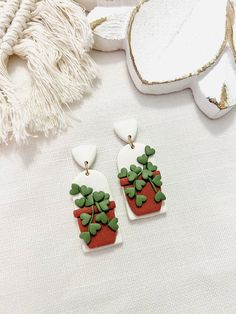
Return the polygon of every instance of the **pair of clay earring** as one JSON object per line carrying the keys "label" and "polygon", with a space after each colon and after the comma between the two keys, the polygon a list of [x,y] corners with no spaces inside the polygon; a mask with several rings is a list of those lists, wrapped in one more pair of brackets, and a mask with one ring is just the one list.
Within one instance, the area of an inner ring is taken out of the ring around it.
{"label": "pair of clay earring", "polygon": [[[118,219],[116,213],[116,204],[113,198],[107,179],[101,172],[91,169],[96,157],[96,146],[92,145],[82,145],[72,149],[72,154],[76,162],[84,169],[74,180],[71,187],[70,194],[72,195],[75,206],[74,215],[78,222],[80,231],[80,237],[83,241],[83,249],[85,253],[102,247],[120,244],[122,240],[119,230]],[[114,124],[114,129],[116,133],[127,145],[121,149],[118,155],[118,177],[123,191],[127,213],[130,220],[134,220],[161,214],[165,213],[167,210],[165,202],[166,198],[162,190],[162,185],[161,174],[155,163],[155,149],[142,143],[138,143],[134,142],[137,132],[137,122],[134,118],[129,120],[121,121]]]}

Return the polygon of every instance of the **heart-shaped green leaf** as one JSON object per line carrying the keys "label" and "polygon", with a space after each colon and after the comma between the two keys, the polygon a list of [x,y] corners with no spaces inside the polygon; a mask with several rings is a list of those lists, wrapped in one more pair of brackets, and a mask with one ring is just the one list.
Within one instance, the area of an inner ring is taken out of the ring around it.
{"label": "heart-shaped green leaf", "polygon": [[73,183],[71,186],[70,194],[72,195],[76,195],[80,193],[80,186],[76,184]]}
{"label": "heart-shaped green leaf", "polygon": [[84,232],[80,234],[80,238],[87,244],[89,244],[91,240],[91,237],[89,232]]}
{"label": "heart-shaped green leaf", "polygon": [[119,174],[118,173],[118,178],[121,179],[127,177],[128,171],[126,168],[122,168]]}
{"label": "heart-shaped green leaf", "polygon": [[110,200],[110,194],[109,193],[105,193],[104,199],[108,200],[109,198]]}
{"label": "heart-shaped green leaf", "polygon": [[89,231],[94,237],[96,235],[97,231],[99,231],[101,229],[101,225],[97,223],[93,223],[89,225]]}
{"label": "heart-shaped green leaf", "polygon": [[140,207],[142,206],[145,201],[146,203],[147,197],[144,195],[136,195],[136,204],[139,208]]}
{"label": "heart-shaped green leaf", "polygon": [[137,173],[136,173],[132,171],[131,170],[128,174],[128,178],[129,182],[133,182],[138,176]]}
{"label": "heart-shaped green leaf", "polygon": [[142,174],[142,178],[145,180],[147,180],[150,176],[151,178],[153,174],[152,171],[148,170],[149,169],[144,169]]}
{"label": "heart-shaped green leaf", "polygon": [[147,164],[148,160],[148,156],[144,154],[143,155],[138,157],[137,160],[140,164],[145,165]]}
{"label": "heart-shaped green leaf", "polygon": [[136,173],[137,174],[138,174],[142,171],[141,167],[137,167],[137,166],[133,164],[130,166],[130,170]]}
{"label": "heart-shaped green leaf", "polygon": [[145,153],[147,156],[151,156],[155,154],[155,149],[150,147],[148,144],[145,148]]}
{"label": "heart-shaped green leaf", "polygon": [[142,189],[146,184],[147,183],[143,180],[136,180],[135,182],[135,186],[136,190],[141,191]]}
{"label": "heart-shaped green leaf", "polygon": [[98,192],[94,192],[93,195],[95,201],[98,202],[102,201],[104,199],[105,195],[106,194],[102,191]]}
{"label": "heart-shaped green leaf", "polygon": [[162,186],[161,175],[156,175],[152,180],[152,181],[155,185],[159,187]]}
{"label": "heart-shaped green leaf", "polygon": [[109,200],[103,200],[103,201],[99,203],[100,209],[103,211],[108,211],[109,209]]}
{"label": "heart-shaped green leaf", "polygon": [[148,162],[147,165],[147,169],[151,171],[156,171],[157,170],[157,166],[152,164],[152,162]]}
{"label": "heart-shaped green leaf", "polygon": [[85,197],[89,195],[93,192],[93,189],[84,185],[82,186],[81,187],[81,191],[80,191],[83,196]]}
{"label": "heart-shaped green leaf", "polygon": [[101,223],[106,224],[108,222],[108,218],[106,214],[103,212],[98,214],[97,214],[96,218],[96,222],[103,222]]}
{"label": "heart-shaped green leaf", "polygon": [[84,198],[79,198],[81,199],[76,199],[75,202],[76,206],[80,207],[78,208],[83,208],[85,205],[86,199]]}
{"label": "heart-shaped green leaf", "polygon": [[158,203],[162,201],[166,200],[166,196],[164,195],[165,194],[160,191],[158,191],[155,196],[155,201]]}
{"label": "heart-shaped green leaf", "polygon": [[117,218],[113,218],[109,223],[108,225],[112,230],[116,232],[119,228],[118,221],[118,219]]}
{"label": "heart-shaped green leaf", "polygon": [[86,213],[82,213],[80,216],[81,222],[82,220],[82,225],[85,226],[89,223],[91,219],[91,215],[90,215]]}
{"label": "heart-shaped green leaf", "polygon": [[134,187],[130,187],[128,188],[127,188],[124,190],[126,195],[130,198],[134,198],[136,194],[135,188]]}
{"label": "heart-shaped green leaf", "polygon": [[90,206],[94,205],[94,200],[92,195],[89,195],[86,200],[85,205],[86,207],[90,207]]}

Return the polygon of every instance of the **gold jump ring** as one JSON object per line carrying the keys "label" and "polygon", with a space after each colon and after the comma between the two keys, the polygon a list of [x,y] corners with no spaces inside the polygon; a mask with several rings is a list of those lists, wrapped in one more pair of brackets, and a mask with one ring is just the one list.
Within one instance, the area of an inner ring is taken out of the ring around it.
{"label": "gold jump ring", "polygon": [[130,135],[128,135],[128,139],[131,149],[134,149],[135,147],[134,143],[132,139],[132,136]]}
{"label": "gold jump ring", "polygon": [[85,161],[84,165],[85,163],[85,175],[88,176],[89,176],[89,170],[88,161]]}

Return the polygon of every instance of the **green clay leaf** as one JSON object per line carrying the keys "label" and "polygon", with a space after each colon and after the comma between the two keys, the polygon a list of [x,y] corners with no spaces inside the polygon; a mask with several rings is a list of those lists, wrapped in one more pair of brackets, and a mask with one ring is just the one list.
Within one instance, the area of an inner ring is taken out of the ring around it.
{"label": "green clay leaf", "polygon": [[152,164],[152,162],[148,162],[147,165],[147,169],[151,171],[156,171],[157,170],[157,166]]}
{"label": "green clay leaf", "polygon": [[146,184],[147,183],[143,180],[136,180],[135,182],[135,186],[136,190],[141,191],[142,189]]}
{"label": "green clay leaf", "polygon": [[137,167],[137,166],[133,164],[130,166],[130,170],[136,173],[137,174],[138,174],[142,171],[141,167]]}
{"label": "green clay leaf", "polygon": [[99,203],[100,209],[103,211],[108,211],[109,209],[109,200],[103,200],[103,201]]}
{"label": "green clay leaf", "polygon": [[91,237],[89,232],[84,232],[80,234],[80,238],[87,244],[89,244],[91,240]]}
{"label": "green clay leaf", "polygon": [[98,192],[94,192],[93,195],[95,202],[99,202],[103,200],[105,196],[105,193],[102,191]]}
{"label": "green clay leaf", "polygon": [[109,227],[110,228],[115,232],[119,229],[118,220],[117,218],[113,218],[109,223],[108,225]]}
{"label": "green clay leaf", "polygon": [[145,165],[147,164],[148,160],[148,156],[144,154],[143,155],[138,157],[137,160],[140,164]]}
{"label": "green clay leaf", "polygon": [[166,196],[164,195],[165,194],[160,191],[158,191],[155,196],[155,201],[158,203],[162,201],[166,200]]}
{"label": "green clay leaf", "polygon": [[147,180],[150,176],[151,178],[153,174],[152,171],[148,170],[149,169],[144,169],[142,174],[142,178],[145,180]]}
{"label": "green clay leaf", "polygon": [[126,195],[130,198],[131,198],[131,199],[135,197],[136,193],[135,188],[134,187],[130,187],[128,188],[127,188],[124,190]]}
{"label": "green clay leaf", "polygon": [[137,173],[136,173],[132,171],[131,170],[128,174],[128,178],[129,182],[133,182],[138,176]]}
{"label": "green clay leaf", "polygon": [[110,198],[110,194],[109,193],[105,193],[104,199],[109,200]]}
{"label": "green clay leaf", "polygon": [[96,218],[96,222],[100,222],[104,224],[107,224],[108,220],[108,219],[107,215],[103,212],[98,214],[97,214]]}
{"label": "green clay leaf", "polygon": [[156,175],[152,180],[152,181],[155,185],[159,187],[162,186],[161,175]]}
{"label": "green clay leaf", "polygon": [[76,184],[73,183],[71,186],[70,194],[72,195],[76,195],[80,193],[80,186]]}
{"label": "green clay leaf", "polygon": [[137,195],[136,198],[136,203],[137,207],[141,207],[142,206],[145,201],[146,203],[147,197],[144,195]]}
{"label": "green clay leaf", "polygon": [[155,154],[155,149],[150,147],[148,144],[145,148],[145,153],[147,156],[151,156]]}
{"label": "green clay leaf", "polygon": [[96,235],[97,231],[99,231],[101,229],[101,225],[97,223],[93,223],[89,225],[89,231],[94,237]]}
{"label": "green clay leaf", "polygon": [[128,171],[126,168],[122,168],[119,174],[118,173],[118,178],[121,179],[127,177]]}
{"label": "green clay leaf", "polygon": [[76,199],[75,202],[76,206],[80,207],[78,208],[83,208],[85,205],[86,199],[84,198],[79,198],[81,199]]}
{"label": "green clay leaf", "polygon": [[93,189],[84,185],[82,186],[81,187],[81,191],[80,191],[83,196],[85,197],[89,195],[93,192]]}
{"label": "green clay leaf", "polygon": [[85,226],[89,223],[91,219],[91,215],[90,215],[86,213],[82,213],[80,216],[81,222],[82,220],[82,225]]}
{"label": "green clay leaf", "polygon": [[85,205],[86,207],[90,207],[90,206],[94,205],[94,200],[92,195],[89,195],[86,200]]}

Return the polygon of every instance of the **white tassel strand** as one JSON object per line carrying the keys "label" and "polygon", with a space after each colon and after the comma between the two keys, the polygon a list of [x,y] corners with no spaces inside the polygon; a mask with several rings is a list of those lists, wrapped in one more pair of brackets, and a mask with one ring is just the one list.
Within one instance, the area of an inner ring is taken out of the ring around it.
{"label": "white tassel strand", "polygon": [[[92,32],[83,10],[75,2],[66,0],[46,0],[38,1],[26,0],[18,1],[8,0],[2,6],[4,11],[6,6],[14,3],[15,7],[10,7],[13,13],[20,1],[20,7],[6,31],[0,26],[0,34],[6,32],[2,39],[0,54],[1,58],[0,65],[0,142],[7,142],[11,136],[18,142],[26,140],[28,136],[43,133],[47,136],[51,133],[57,133],[66,128],[68,124],[68,119],[63,109],[63,105],[67,106],[74,101],[79,100],[88,89],[97,75],[97,69],[95,63],[87,53],[93,44]],[[10,81],[6,69],[7,59],[10,54],[15,54],[26,61],[32,82],[30,97],[22,103],[18,100],[13,86]],[[5,18],[4,14],[0,16],[0,21]]]}

